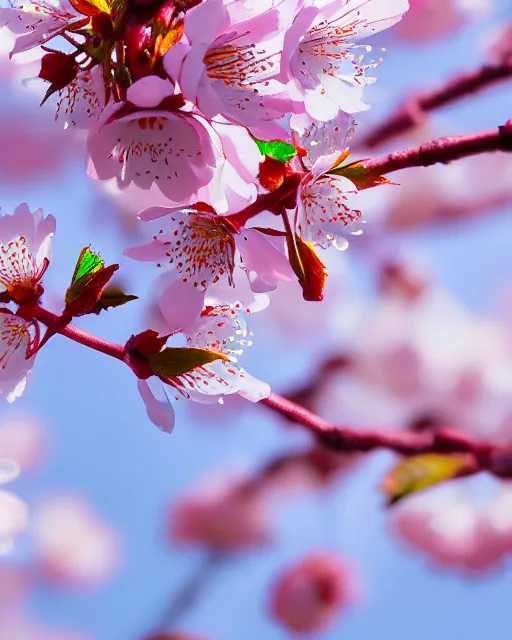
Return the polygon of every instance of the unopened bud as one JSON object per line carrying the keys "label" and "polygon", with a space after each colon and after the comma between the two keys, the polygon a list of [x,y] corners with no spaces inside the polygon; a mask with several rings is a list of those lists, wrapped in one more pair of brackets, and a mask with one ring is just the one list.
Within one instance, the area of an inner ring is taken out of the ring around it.
{"label": "unopened bud", "polygon": [[107,13],[102,12],[95,14],[92,18],[91,24],[93,33],[99,36],[104,40],[108,38],[112,35],[113,30],[113,26],[112,21],[110,17]]}
{"label": "unopened bud", "polygon": [[60,52],[52,52],[44,55],[41,61],[41,69],[39,73],[39,77],[51,83],[54,90],[59,90],[67,86],[76,76],[79,66],[72,54],[67,54]]}

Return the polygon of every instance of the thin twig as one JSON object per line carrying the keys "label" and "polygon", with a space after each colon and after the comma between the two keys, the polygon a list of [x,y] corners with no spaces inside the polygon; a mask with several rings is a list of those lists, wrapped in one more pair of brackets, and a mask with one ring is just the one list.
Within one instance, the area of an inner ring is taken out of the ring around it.
{"label": "thin twig", "polygon": [[494,84],[512,77],[512,57],[495,64],[487,64],[476,70],[462,74],[450,80],[441,86],[431,91],[409,99],[403,104],[383,123],[358,142],[365,147],[372,148],[385,142],[392,137],[404,133],[421,122],[429,112],[469,96]]}

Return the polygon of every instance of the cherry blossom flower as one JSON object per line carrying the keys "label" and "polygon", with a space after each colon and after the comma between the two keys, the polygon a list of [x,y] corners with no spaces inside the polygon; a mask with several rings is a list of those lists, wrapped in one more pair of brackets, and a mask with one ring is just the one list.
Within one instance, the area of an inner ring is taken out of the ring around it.
{"label": "cherry blossom flower", "polygon": [[11,8],[0,8],[0,26],[7,26],[14,34],[19,34],[10,55],[23,52],[41,45],[70,28],[84,26],[89,22],[89,18],[77,12],[68,0],[11,0]]}
{"label": "cherry blossom flower", "polygon": [[33,535],[40,565],[46,578],[67,586],[80,587],[87,587],[99,584],[110,578],[117,568],[120,560],[120,542],[117,535],[101,518],[84,499],[78,496],[64,495],[49,498],[40,505],[33,518]]}
{"label": "cherry blossom flower", "polygon": [[376,67],[379,61],[364,62],[365,54],[372,50],[370,46],[355,43],[397,23],[409,7],[408,0],[391,0],[384,2],[377,0],[347,0],[341,3],[336,0],[325,3],[303,4],[285,36],[281,61],[280,81],[288,82],[292,97],[302,97],[307,111],[314,119],[325,120],[334,117],[339,109],[351,114],[368,108],[361,100],[364,86],[375,79],[367,77],[367,72]]}
{"label": "cherry blossom flower", "polygon": [[291,274],[289,264],[284,254],[284,242],[281,250],[263,233],[254,229],[244,228],[238,230],[230,224],[229,217],[219,216],[215,212],[198,208],[174,209],[166,207],[151,207],[139,213],[139,218],[145,222],[162,218],[163,227],[150,243],[130,248],[124,251],[125,255],[137,260],[156,262],[158,267],[168,263],[181,279],[200,291],[204,291],[213,284],[220,283],[228,288],[234,286],[235,270],[242,267],[250,279],[253,290],[257,292],[273,290],[280,281],[290,280]]}
{"label": "cherry blossom flower", "polygon": [[361,234],[361,211],[350,208],[350,196],[357,193],[357,187],[346,177],[339,175],[332,175],[327,173],[332,167],[332,157],[322,155],[313,165],[311,169],[302,180],[299,186],[295,216],[295,228],[298,234],[304,241],[316,244],[323,248],[333,246],[342,251],[348,249],[348,237]]}
{"label": "cherry blossom flower", "polygon": [[411,6],[409,12],[397,26],[395,35],[411,44],[418,43],[418,44],[427,43],[438,38],[447,36],[473,21],[484,18],[492,8],[493,0],[411,0]]}
{"label": "cherry blossom flower", "polygon": [[45,272],[51,260],[51,239],[55,232],[55,218],[51,215],[44,217],[41,208],[31,213],[27,204],[23,203],[17,207],[12,215],[7,214],[0,217],[0,287],[9,294],[10,299],[19,304],[33,302],[42,294],[42,288],[39,283]]}
{"label": "cherry blossom flower", "polygon": [[393,529],[397,535],[411,547],[427,555],[438,567],[451,568],[471,573],[487,571],[503,564],[504,559],[512,553],[512,490],[508,484],[502,484],[497,495],[488,502],[480,502],[471,497],[463,496],[460,484],[468,481],[461,481],[455,485],[439,487],[427,494],[412,497],[399,506],[393,515],[392,522]]}
{"label": "cherry blossom flower", "polygon": [[228,482],[212,485],[210,481],[203,489],[192,494],[181,497],[172,507],[167,520],[168,534],[172,541],[186,545],[202,546],[217,551],[245,551],[266,546],[271,538],[269,516],[261,497],[255,494],[248,495],[238,491],[238,483]]}
{"label": "cherry blossom flower", "polygon": [[[28,510],[26,505],[22,500],[12,493],[4,490],[0,490],[0,553],[5,553],[11,550],[15,539],[26,528],[28,520]],[[11,459],[0,457],[0,484],[4,484],[9,482],[17,477],[20,470],[18,464]]]}
{"label": "cherry blossom flower", "polygon": [[2,422],[0,426],[0,458],[6,458],[15,461],[19,466],[23,473],[34,468],[42,461],[45,456],[47,446],[44,428],[39,418],[29,414],[17,414],[7,416]]}
{"label": "cherry blossom flower", "polygon": [[298,634],[320,633],[333,624],[335,618],[355,600],[352,571],[344,560],[331,553],[310,554],[280,575],[272,589],[270,607],[273,616],[291,632]]}
{"label": "cherry blossom flower", "polygon": [[181,98],[173,96],[174,90],[172,83],[155,76],[143,78],[131,85],[127,92],[127,102],[111,105],[105,109],[99,121],[89,132],[88,143],[92,175],[102,180],[116,178],[120,188],[126,187],[132,182],[142,189],[149,189],[154,182],[164,195],[175,203],[187,202],[197,194],[198,190],[211,182],[216,168],[223,163],[218,141],[214,141],[215,134],[205,121],[191,111],[182,110],[184,103]]}
{"label": "cherry blossom flower", "polygon": [[152,422],[165,432],[171,432],[174,425],[174,412],[167,395],[167,387],[172,388],[175,394],[174,399],[178,400],[183,397],[202,403],[211,403],[222,402],[222,398],[227,395],[237,394],[256,403],[270,394],[270,386],[254,378],[237,363],[238,358],[251,343],[246,327],[243,308],[240,302],[229,304],[220,304],[213,302],[201,311],[203,300],[202,295],[194,296],[197,290],[191,288],[179,280],[173,280],[166,288],[160,302],[160,309],[165,320],[164,324],[160,324],[159,329],[166,335],[182,333],[189,347],[213,350],[224,354],[225,358],[193,369],[187,373],[166,380],[167,384],[163,386],[154,375],[138,381],[138,389],[145,404],[148,416]]}
{"label": "cherry blossom flower", "polygon": [[64,128],[73,127],[80,129],[88,129],[97,123],[104,108],[106,99],[101,66],[97,66],[91,71],[79,69],[74,79],[65,87],[58,92],[55,120],[64,124]]}
{"label": "cherry blossom flower", "polygon": [[345,250],[348,246],[348,236],[361,234],[361,212],[350,207],[350,196],[357,193],[357,187],[346,177],[328,173],[348,155],[348,145],[355,132],[355,122],[352,116],[339,111],[331,120],[315,122],[305,114],[292,116],[291,123],[294,143],[306,152],[300,159],[301,167],[308,169],[299,186],[295,216],[295,229],[304,241],[316,244],[324,248],[334,246],[340,250]]}
{"label": "cherry blossom flower", "polygon": [[30,354],[37,344],[39,339],[39,329],[36,323],[25,320],[5,309],[0,309],[0,395],[4,396],[9,403],[21,396],[25,388],[28,376],[34,364],[35,356]]}
{"label": "cherry blossom flower", "polygon": [[269,81],[276,75],[282,39],[269,37],[277,34],[280,28],[281,11],[277,8],[270,8],[238,24],[233,23],[228,9],[221,0],[206,0],[186,13],[185,20],[185,34],[190,44],[181,43],[170,50],[164,57],[164,65],[169,76],[179,82],[184,97],[196,104],[209,120],[220,115],[229,121],[246,127],[256,136],[263,139],[282,138],[286,131],[275,122],[291,110],[291,104],[288,98],[275,94],[284,92],[284,86]]}

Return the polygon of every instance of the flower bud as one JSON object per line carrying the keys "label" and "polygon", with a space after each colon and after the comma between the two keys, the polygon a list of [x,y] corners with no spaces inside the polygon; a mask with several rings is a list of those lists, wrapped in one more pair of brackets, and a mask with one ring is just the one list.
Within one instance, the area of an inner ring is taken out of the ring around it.
{"label": "flower bud", "polygon": [[91,22],[92,30],[95,34],[99,36],[104,40],[108,38],[112,35],[113,30],[113,26],[112,21],[110,17],[107,13],[101,12],[94,15]]}
{"label": "flower bud", "polygon": [[39,73],[39,77],[51,83],[54,90],[60,90],[67,86],[76,76],[79,66],[75,59],[74,55],[60,52],[52,52],[44,55],[41,61],[41,69]]}

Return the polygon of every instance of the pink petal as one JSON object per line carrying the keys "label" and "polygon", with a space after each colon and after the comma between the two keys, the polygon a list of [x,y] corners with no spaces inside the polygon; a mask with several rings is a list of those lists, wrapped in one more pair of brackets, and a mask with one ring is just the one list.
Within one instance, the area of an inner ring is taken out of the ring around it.
{"label": "pink petal", "polygon": [[165,245],[157,240],[154,240],[149,243],[144,244],[131,247],[128,248],[123,251],[123,255],[135,260],[145,262],[158,262],[166,260],[166,249]]}
{"label": "pink petal", "polygon": [[172,281],[165,289],[159,298],[159,306],[162,314],[168,326],[168,332],[173,333],[179,331],[187,332],[189,328],[195,323],[200,315],[203,308],[204,298],[204,291],[185,282],[180,278]]}
{"label": "pink petal", "polygon": [[207,0],[187,12],[185,20],[185,32],[191,43],[195,44],[202,43],[210,44],[230,27],[230,19],[229,14],[222,0]]}
{"label": "pink petal", "polygon": [[313,6],[308,6],[300,10],[291,26],[286,33],[284,38],[279,79],[285,84],[291,76],[290,61],[294,53],[297,48],[302,37],[306,33],[318,14],[320,13],[320,9]]}
{"label": "pink petal", "polygon": [[[167,433],[171,433],[174,427],[175,417],[173,408],[168,399],[164,400],[157,399],[149,385],[148,381],[139,379],[137,382],[139,392],[145,404],[148,417],[158,428]],[[164,394],[163,389],[161,389],[162,396]],[[155,380],[155,383],[162,384]]]}
{"label": "pink petal", "polygon": [[163,79],[154,75],[141,78],[129,87],[127,91],[127,100],[139,107],[144,108],[151,108],[156,107],[161,103],[163,99],[174,94],[174,86],[172,82]]}
{"label": "pink petal", "polygon": [[13,494],[4,490],[0,490],[0,547],[4,545],[6,549],[10,547],[14,537],[18,535],[25,529],[28,519],[28,509],[25,503],[19,498]]}
{"label": "pink petal", "polygon": [[[277,286],[278,282],[291,280],[293,277],[293,273],[284,251],[280,251],[265,235],[254,229],[243,229],[236,237],[237,247],[241,255],[244,265],[249,272],[253,272],[268,285],[267,291]],[[263,291],[259,289],[258,292]]]}
{"label": "pink petal", "polygon": [[175,45],[164,55],[163,62],[164,69],[173,82],[177,82],[180,76],[183,62],[187,54],[191,49],[190,45],[185,42],[181,41]]}

